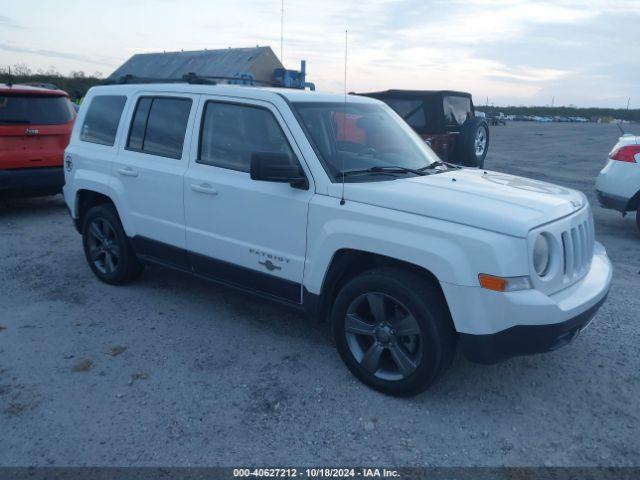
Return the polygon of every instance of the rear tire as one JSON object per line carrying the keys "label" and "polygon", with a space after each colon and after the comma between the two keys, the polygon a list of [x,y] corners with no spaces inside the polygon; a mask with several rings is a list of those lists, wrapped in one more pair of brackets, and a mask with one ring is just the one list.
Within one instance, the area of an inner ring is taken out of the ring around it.
{"label": "rear tire", "polygon": [[122,285],[130,282],[139,276],[143,270],[143,266],[138,260],[129,240],[125,233],[114,205],[108,204],[102,204],[93,207],[88,211],[85,217],[82,230],[85,256],[90,267],[96,276],[103,282],[114,285]]}
{"label": "rear tire", "polygon": [[333,331],[338,351],[350,371],[361,381],[372,388],[392,396],[407,396],[414,395],[428,388],[450,365],[455,354],[456,336],[448,308],[439,289],[421,275],[394,267],[382,267],[362,274],[349,281],[337,295],[331,313]]}

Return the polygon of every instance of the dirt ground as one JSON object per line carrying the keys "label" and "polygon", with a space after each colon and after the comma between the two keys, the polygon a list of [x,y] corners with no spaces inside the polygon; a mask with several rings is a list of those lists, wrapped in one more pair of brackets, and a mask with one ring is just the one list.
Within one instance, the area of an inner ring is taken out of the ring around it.
{"label": "dirt ground", "polygon": [[490,367],[469,363],[459,354],[447,376],[426,393],[411,399],[390,398],[364,387],[349,374],[335,351],[327,329],[281,307],[168,270],[149,267],[139,281],[127,287],[112,287],[99,282],[91,273],[83,258],[80,236],[73,229],[61,197],[9,201],[0,204],[0,465],[201,465],[246,466],[325,465],[461,466],[465,465],[510,466],[640,465],[640,237],[633,218],[599,208],[593,194],[594,181],[619,133],[613,125],[512,123],[493,128],[487,168],[543,179],[585,191],[593,205],[598,239],[605,245],[615,267],[612,292],[590,327],[573,344],[549,354],[515,359]]}

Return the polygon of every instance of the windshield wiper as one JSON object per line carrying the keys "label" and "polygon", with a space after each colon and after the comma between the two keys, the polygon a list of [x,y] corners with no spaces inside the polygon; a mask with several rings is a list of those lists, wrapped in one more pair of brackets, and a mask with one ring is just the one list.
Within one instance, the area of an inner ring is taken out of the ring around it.
{"label": "windshield wiper", "polygon": [[422,168],[425,169],[433,169],[439,166],[446,166],[451,168],[460,169],[464,167],[458,165],[447,162],[441,161],[442,160],[438,160],[434,162],[425,167]]}
{"label": "windshield wiper", "polygon": [[370,173],[387,173],[391,174],[396,173],[412,173],[416,175],[423,176],[427,174],[421,169],[413,169],[400,166],[374,166],[366,169],[352,170],[341,172],[341,174],[348,175]]}

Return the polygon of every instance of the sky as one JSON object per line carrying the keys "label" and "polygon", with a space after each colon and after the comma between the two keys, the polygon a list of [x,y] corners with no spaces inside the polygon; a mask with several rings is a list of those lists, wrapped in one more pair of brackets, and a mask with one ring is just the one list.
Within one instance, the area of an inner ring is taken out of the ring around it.
{"label": "sky", "polygon": [[347,90],[359,92],[389,89],[452,89],[472,92],[475,105],[567,105],[626,108],[629,96],[631,108],[640,108],[640,0],[465,0],[284,0],[284,43],[280,50],[281,0],[92,0],[0,0],[0,67],[24,63],[33,70],[54,68],[61,73],[76,71],[107,76],[134,53],[207,49],[270,45],[288,68],[297,69],[302,58],[307,60],[308,79],[320,90],[338,92],[344,91],[345,29],[348,33],[347,64]]}

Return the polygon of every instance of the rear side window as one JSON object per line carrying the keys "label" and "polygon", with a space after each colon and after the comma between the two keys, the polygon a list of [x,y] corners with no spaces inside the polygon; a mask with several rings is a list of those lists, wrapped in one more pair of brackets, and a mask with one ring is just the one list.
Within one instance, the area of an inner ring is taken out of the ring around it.
{"label": "rear side window", "polygon": [[116,135],[120,120],[126,101],[126,96],[103,95],[94,97],[91,102],[83,123],[80,136],[81,140],[87,142],[110,146],[114,145]]}
{"label": "rear side window", "polygon": [[203,116],[199,150],[199,158],[196,162],[246,172],[250,171],[250,161],[253,153],[280,153],[288,155],[293,165],[297,161],[285,136],[278,122],[270,111],[261,107],[213,102],[207,102]]}
{"label": "rear side window", "polygon": [[426,120],[424,106],[422,100],[400,99],[393,99],[385,99],[384,101],[413,128],[424,128],[426,125]]}
{"label": "rear side window", "polygon": [[443,101],[444,113],[446,121],[448,125],[462,125],[468,117],[471,111],[471,101],[469,97],[455,96],[444,96]]}
{"label": "rear side window", "polygon": [[143,97],[138,102],[132,121],[127,145],[127,149],[170,158],[181,159],[186,130],[192,103],[192,99],[155,97]]}
{"label": "rear side window", "polygon": [[0,95],[0,124],[7,125],[15,124],[19,125],[23,124],[28,125],[57,125],[69,123],[74,117],[73,111],[69,100],[63,96],[8,95]]}

